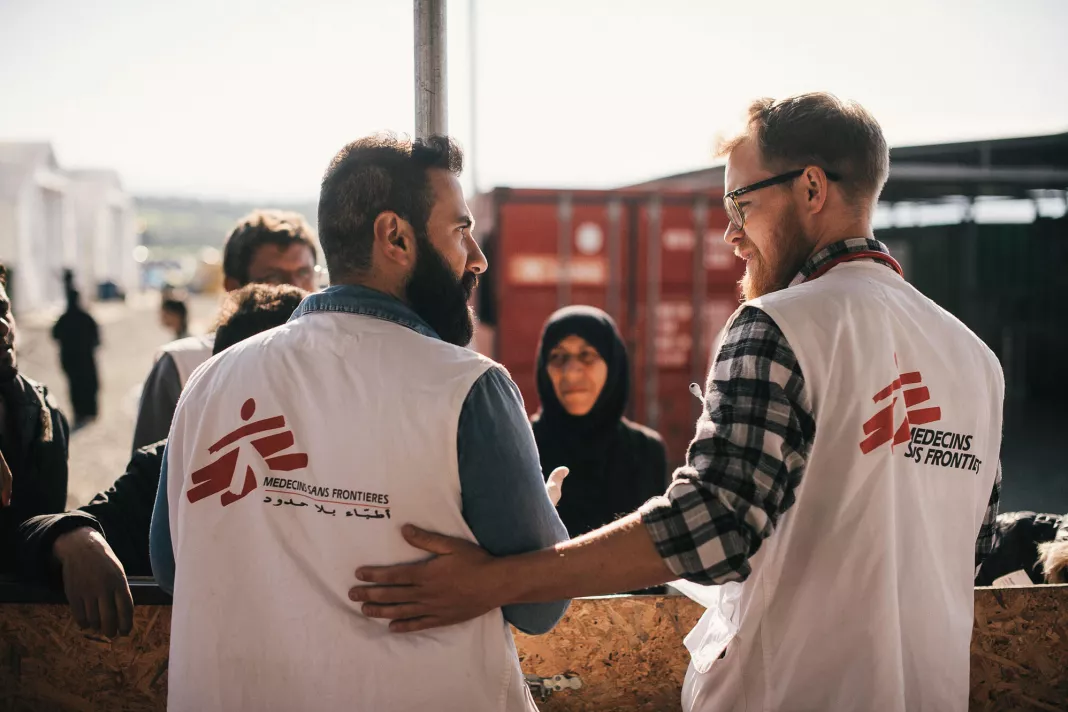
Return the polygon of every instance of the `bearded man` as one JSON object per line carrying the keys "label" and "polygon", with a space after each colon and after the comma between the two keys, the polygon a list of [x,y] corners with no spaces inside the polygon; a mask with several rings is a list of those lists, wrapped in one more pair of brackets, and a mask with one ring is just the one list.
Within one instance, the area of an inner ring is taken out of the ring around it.
{"label": "bearded man", "polygon": [[410,521],[472,541],[500,555],[537,550],[568,538],[546,492],[533,436],[518,390],[502,367],[465,347],[472,337],[473,321],[467,300],[488,263],[472,235],[474,224],[459,182],[463,154],[443,135],[411,142],[387,135],[355,141],[336,155],[322,180],[318,227],[333,286],[304,300],[289,323],[230,348],[193,374],[174,417],[153,523],[152,560],[157,579],[174,593],[168,710],[413,710],[432,709],[534,711],[506,621],[529,633],[547,632],[562,616],[567,602],[507,606],[450,629],[396,638],[384,622],[363,617],[345,594],[357,566],[412,561],[421,555],[401,537],[400,524]]}

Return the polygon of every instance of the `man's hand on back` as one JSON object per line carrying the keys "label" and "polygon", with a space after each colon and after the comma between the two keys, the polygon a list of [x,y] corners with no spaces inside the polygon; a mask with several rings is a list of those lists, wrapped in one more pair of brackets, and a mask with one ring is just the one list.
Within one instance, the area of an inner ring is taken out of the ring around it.
{"label": "man's hand on back", "polygon": [[431,533],[406,524],[401,531],[409,544],[438,556],[420,563],[385,567],[365,567],[356,571],[357,579],[377,585],[351,588],[350,599],[364,603],[363,611],[366,616],[392,620],[391,632],[410,632],[463,622],[509,604],[548,602],[583,596],[594,596],[652,587],[678,578],[658,552],[638,513],[632,513],[598,530],[545,549],[512,556],[494,557],[470,542]]}
{"label": "man's hand on back", "polygon": [[502,581],[494,568],[495,558],[476,545],[466,541],[425,531],[411,525],[404,525],[402,533],[407,543],[436,555],[421,563],[386,567],[364,567],[356,571],[356,579],[378,585],[353,587],[349,593],[350,600],[363,602],[362,611],[367,617],[390,619],[390,631],[401,633],[417,631],[459,623],[478,617],[507,602],[501,590]]}
{"label": "man's hand on back", "polygon": [[53,554],[61,566],[64,590],[74,618],[80,627],[95,630],[110,638],[129,635],[133,626],[133,601],[123,567],[101,533],[87,527],[82,527],[59,536],[53,546]]}

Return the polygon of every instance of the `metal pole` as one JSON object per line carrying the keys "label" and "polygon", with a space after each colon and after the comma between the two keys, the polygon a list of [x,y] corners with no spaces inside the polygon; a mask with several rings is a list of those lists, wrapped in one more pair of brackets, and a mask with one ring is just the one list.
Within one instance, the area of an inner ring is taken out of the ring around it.
{"label": "metal pole", "polygon": [[572,198],[570,193],[565,192],[560,194],[558,205],[558,258],[559,264],[557,290],[557,309],[571,305],[571,246],[573,237],[572,224],[573,211]]}
{"label": "metal pole", "polygon": [[477,155],[476,144],[478,136],[477,126],[478,120],[478,112],[477,89],[478,79],[477,48],[478,44],[477,23],[477,0],[469,0],[469,69],[470,121],[470,136],[468,144],[468,170],[472,183],[472,193],[477,196],[479,192],[479,184],[477,168]]}
{"label": "metal pole", "polygon": [[[704,347],[704,333],[706,321],[705,305],[708,300],[707,271],[705,264],[705,238],[708,231],[708,197],[703,195],[697,197],[693,208],[695,240],[693,254],[692,277],[693,283],[691,329],[691,380],[704,390],[708,367],[707,361],[708,353]],[[695,399],[691,405],[695,419],[700,416],[704,405]]]}
{"label": "metal pole", "polygon": [[660,301],[661,273],[661,214],[662,204],[659,196],[653,196],[647,205],[648,230],[646,237],[647,256],[646,261],[647,277],[645,318],[644,322],[645,334],[644,365],[645,387],[644,391],[646,415],[644,424],[656,430],[659,420],[659,366],[657,356],[657,335],[659,323],[656,315],[657,307]]}
{"label": "metal pole", "polygon": [[414,0],[415,90],[416,138],[423,138],[433,134],[447,134],[447,79],[446,56],[446,0]]}
{"label": "metal pole", "polygon": [[607,247],[609,258],[609,270],[608,291],[606,300],[608,313],[619,323],[624,323],[622,308],[622,260],[623,244],[622,227],[623,207],[621,198],[614,198],[609,200],[607,207],[608,226]]}

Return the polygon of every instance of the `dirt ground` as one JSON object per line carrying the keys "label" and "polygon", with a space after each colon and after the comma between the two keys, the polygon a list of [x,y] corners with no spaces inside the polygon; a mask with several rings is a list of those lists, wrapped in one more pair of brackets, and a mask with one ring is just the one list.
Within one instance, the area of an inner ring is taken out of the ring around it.
{"label": "dirt ground", "polygon": [[[153,363],[156,350],[173,338],[158,322],[159,294],[153,292],[132,297],[125,303],[94,303],[88,307],[100,326],[102,346],[97,352],[97,363],[101,384],[99,401],[100,415],[96,421],[74,433],[71,438],[68,506],[74,508],[88,502],[96,492],[106,489],[124,470],[129,458],[141,385]],[[71,420],[71,411],[66,377],[60,367],[57,347],[51,336],[51,328],[59,313],[39,313],[26,316],[16,314],[19,331],[17,348],[20,370],[29,377],[47,385]],[[219,301],[214,297],[195,297],[191,303],[191,329],[195,334],[207,330],[213,319]]]}

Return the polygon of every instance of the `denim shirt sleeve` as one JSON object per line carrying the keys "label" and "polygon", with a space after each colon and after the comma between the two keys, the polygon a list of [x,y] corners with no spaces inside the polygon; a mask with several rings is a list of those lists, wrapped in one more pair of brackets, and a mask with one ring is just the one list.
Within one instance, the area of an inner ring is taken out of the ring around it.
{"label": "denim shirt sleeve", "polygon": [[[534,436],[518,389],[501,367],[493,367],[481,376],[469,392],[460,414],[457,439],[459,471],[464,518],[480,545],[493,555],[502,556],[538,550],[569,539],[568,534],[547,495]],[[507,605],[503,609],[505,619],[525,634],[547,633],[562,617],[568,606],[568,600],[549,603]]]}
{"label": "denim shirt sleeve", "polygon": [[159,587],[172,595],[174,590],[175,566],[169,518],[168,485],[168,453],[165,448],[163,457],[155,503],[152,515],[149,534],[150,559],[153,574]]}

